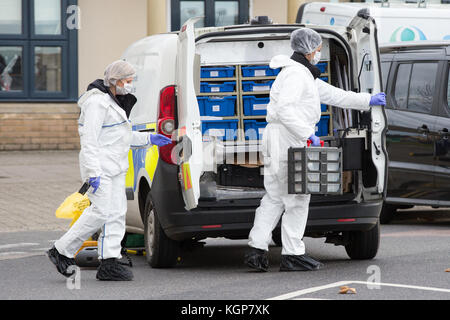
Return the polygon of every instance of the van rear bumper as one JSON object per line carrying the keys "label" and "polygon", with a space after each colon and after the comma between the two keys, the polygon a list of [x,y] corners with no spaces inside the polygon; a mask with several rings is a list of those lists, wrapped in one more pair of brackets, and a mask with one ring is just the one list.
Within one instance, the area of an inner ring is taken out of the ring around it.
{"label": "van rear bumper", "polygon": [[[166,234],[171,238],[175,240],[181,240],[193,238],[220,237],[224,237],[234,239],[247,239],[249,232],[253,226],[255,211],[260,202],[258,200],[258,205],[250,207],[219,206],[210,208],[198,208],[192,211],[174,212],[170,214],[171,226],[165,229]],[[382,201],[378,202],[370,202],[346,204],[342,204],[330,206],[311,206],[305,234],[307,236],[312,234],[317,235],[333,232],[352,231],[362,231],[371,229],[378,221],[382,205]],[[232,204],[238,205],[240,201],[236,201]]]}
{"label": "van rear bumper", "polygon": [[[178,178],[177,167],[159,161],[151,189],[151,196],[162,227],[168,237],[174,240],[185,240],[193,238],[199,239],[209,237],[224,237],[234,239],[246,239],[253,226],[255,211],[260,204],[260,199],[248,199],[213,201],[200,201],[196,209],[189,211],[185,211]],[[382,200],[358,203],[351,201],[341,202],[311,203],[305,235],[318,235],[333,232],[368,230],[372,228],[378,221],[382,206]]]}

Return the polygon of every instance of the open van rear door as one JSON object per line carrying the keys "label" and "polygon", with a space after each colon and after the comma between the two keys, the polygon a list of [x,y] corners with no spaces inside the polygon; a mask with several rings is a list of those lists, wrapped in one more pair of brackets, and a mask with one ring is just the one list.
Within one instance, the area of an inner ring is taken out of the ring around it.
{"label": "open van rear door", "polygon": [[200,184],[199,182],[203,164],[201,123],[199,110],[194,85],[194,70],[195,44],[194,23],[198,20],[194,18],[187,21],[182,27],[179,34],[178,45],[176,75],[177,95],[178,121],[178,137],[179,145],[182,148],[179,153],[179,175],[186,211],[197,207],[200,194]]}
{"label": "open van rear door", "polygon": [[[377,35],[377,29],[375,21],[370,15],[368,9],[361,9],[348,25],[348,29],[351,34],[350,45],[355,48],[356,56],[353,61],[357,61],[355,71],[357,74],[361,92],[367,92],[374,94],[382,92],[381,73],[381,66]],[[382,193],[384,198],[386,196],[387,182],[388,156],[386,149],[385,135],[387,130],[387,119],[384,107],[380,106],[372,106],[371,111],[372,128],[371,139],[372,159],[377,171],[378,176],[377,189],[378,193]]]}

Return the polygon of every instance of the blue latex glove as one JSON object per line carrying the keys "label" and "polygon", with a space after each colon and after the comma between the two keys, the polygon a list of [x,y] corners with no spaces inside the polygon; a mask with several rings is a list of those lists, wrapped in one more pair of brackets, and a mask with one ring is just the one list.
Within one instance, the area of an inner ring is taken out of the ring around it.
{"label": "blue latex glove", "polygon": [[312,143],[311,145],[315,147],[319,147],[321,146],[320,142],[320,138],[314,135],[314,134],[309,137],[309,141],[310,139]]}
{"label": "blue latex glove", "polygon": [[380,92],[382,93],[375,94],[375,95],[371,97],[370,102],[370,106],[379,105],[385,106],[386,104],[386,96],[384,92]]}
{"label": "blue latex glove", "polygon": [[172,143],[172,140],[163,135],[159,134],[151,134],[150,136],[150,140],[152,144],[161,147],[166,145]]}
{"label": "blue latex glove", "polygon": [[90,180],[88,181],[89,185],[93,187],[93,192],[91,193],[95,193],[97,190],[100,184],[100,177],[93,177],[88,179]]}

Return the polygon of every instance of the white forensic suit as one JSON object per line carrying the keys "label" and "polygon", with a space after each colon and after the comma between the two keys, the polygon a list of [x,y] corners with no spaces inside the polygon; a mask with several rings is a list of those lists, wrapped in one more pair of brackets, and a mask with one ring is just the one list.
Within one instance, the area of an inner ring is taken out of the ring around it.
{"label": "white forensic suit", "polygon": [[315,133],[315,127],[321,117],[321,102],[325,104],[345,108],[364,110],[369,110],[369,106],[371,95],[367,93],[356,93],[339,89],[319,79],[314,80],[310,71],[303,65],[283,55],[277,55],[270,62],[270,68],[282,68],[273,85],[270,94],[270,102],[267,107],[267,118],[268,124],[263,134],[264,182],[266,193],[256,211],[254,225],[249,236],[249,246],[267,251],[272,237],[272,232],[282,215],[281,231],[282,235],[282,255],[305,255],[305,247],[302,240],[306,225],[310,199],[310,195],[288,194],[287,156],[289,147],[304,147],[309,137]]}
{"label": "white forensic suit", "polygon": [[94,194],[91,187],[88,194],[91,204],[64,236],[54,243],[59,253],[72,259],[85,240],[101,228],[101,233],[98,239],[98,251],[100,259],[121,258],[121,244],[125,231],[125,220],[127,208],[127,202],[125,190],[125,177],[128,167],[128,154],[130,147],[147,147],[151,146],[149,133],[134,132],[125,112],[108,94],[95,88],[88,91],[80,98],[78,103],[81,109],[79,121],[79,130],[81,149],[79,156],[81,176],[83,181],[91,177],[100,177],[100,185]]}

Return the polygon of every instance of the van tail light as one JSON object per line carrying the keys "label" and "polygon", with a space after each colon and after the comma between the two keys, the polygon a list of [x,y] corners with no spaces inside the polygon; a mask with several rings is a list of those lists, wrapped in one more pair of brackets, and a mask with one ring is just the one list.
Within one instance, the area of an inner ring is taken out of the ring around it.
{"label": "van tail light", "polygon": [[320,12],[325,12],[326,8],[327,7],[321,7],[320,10]]}
{"label": "van tail light", "polygon": [[[160,100],[158,113],[157,132],[171,139],[172,134],[175,130],[176,94],[175,86],[167,86],[160,91]],[[175,141],[170,144],[159,148],[159,155],[162,160],[170,164],[175,164],[171,157],[172,151],[176,144]]]}

